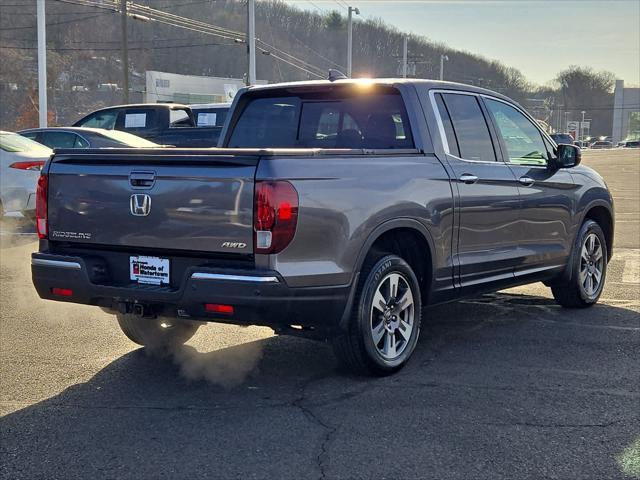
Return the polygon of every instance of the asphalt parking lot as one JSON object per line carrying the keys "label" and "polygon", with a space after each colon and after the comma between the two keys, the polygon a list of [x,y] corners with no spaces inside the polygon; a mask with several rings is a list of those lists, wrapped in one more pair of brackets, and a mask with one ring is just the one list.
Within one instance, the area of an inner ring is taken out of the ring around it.
{"label": "asphalt parking lot", "polygon": [[94,308],[39,301],[30,283],[28,256],[37,246],[28,230],[2,231],[0,257],[0,478],[95,478],[260,478],[283,479],[317,478],[462,479],[608,479],[640,477],[640,151],[586,152],[584,162],[602,173],[615,195],[617,213],[615,255],[609,267],[607,284],[600,305],[586,311],[568,311],[557,307],[541,283],[426,310],[421,339],[410,365],[395,376],[379,379],[357,378],[339,371],[329,346],[299,339],[273,336],[268,328],[205,325],[187,346],[164,358],[152,357],[125,338],[112,317]]}

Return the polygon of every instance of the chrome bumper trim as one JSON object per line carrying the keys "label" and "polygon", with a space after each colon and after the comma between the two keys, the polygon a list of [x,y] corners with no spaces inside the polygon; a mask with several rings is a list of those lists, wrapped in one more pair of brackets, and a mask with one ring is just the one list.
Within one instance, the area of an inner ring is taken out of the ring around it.
{"label": "chrome bumper trim", "polygon": [[45,259],[37,258],[31,258],[31,264],[35,266],[43,266],[61,268],[66,269],[81,270],[82,268],[81,264],[77,262],[66,261]]}
{"label": "chrome bumper trim", "polygon": [[192,274],[191,279],[198,280],[213,280],[236,281],[242,282],[265,283],[279,283],[278,277],[273,276],[253,276],[237,275],[225,274],[209,273],[197,272]]}

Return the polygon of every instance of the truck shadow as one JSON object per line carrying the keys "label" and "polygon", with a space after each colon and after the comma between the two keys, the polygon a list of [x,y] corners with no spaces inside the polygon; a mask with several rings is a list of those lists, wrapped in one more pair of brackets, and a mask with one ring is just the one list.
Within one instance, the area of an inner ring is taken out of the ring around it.
{"label": "truck shadow", "polygon": [[[391,390],[404,392],[424,415],[431,407],[443,416],[442,405],[450,405],[451,418],[492,419],[495,401],[488,408],[484,402],[459,404],[474,384],[488,386],[500,378],[512,389],[530,389],[532,378],[517,372],[535,363],[536,368],[559,367],[585,371],[591,368],[588,358],[579,359],[580,346],[557,346],[573,335],[593,342],[612,319],[623,336],[638,323],[636,311],[602,305],[585,312],[562,311],[546,298],[502,293],[426,310],[421,341],[410,364],[396,376],[378,379],[354,377],[339,370],[329,346],[291,337],[275,337],[207,353],[198,353],[190,346],[160,357],[138,349],[118,358],[85,383],[74,385],[53,397],[0,418],[0,450],[5,477],[94,478],[108,477],[129,478],[243,477],[300,478],[324,472],[329,441],[336,442],[345,428],[360,429],[359,435],[375,435],[375,427],[368,431],[354,412],[388,397]],[[395,421],[396,409],[377,410],[377,424]],[[401,441],[407,430],[388,431],[391,440]],[[356,457],[363,454],[354,444],[352,454]],[[616,369],[616,356],[606,368]],[[447,390],[437,391],[440,385],[448,385]],[[608,406],[609,412],[617,413],[616,407]],[[587,379],[597,387],[598,379]],[[547,380],[540,379],[541,389]]]}

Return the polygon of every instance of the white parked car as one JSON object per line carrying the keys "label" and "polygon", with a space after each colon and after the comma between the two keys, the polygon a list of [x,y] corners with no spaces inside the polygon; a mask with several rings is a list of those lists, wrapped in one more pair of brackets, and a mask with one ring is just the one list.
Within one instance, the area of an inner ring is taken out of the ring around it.
{"label": "white parked car", "polygon": [[52,153],[51,149],[34,141],[12,132],[0,131],[0,213],[3,217],[35,219],[35,194],[37,182],[43,165]]}

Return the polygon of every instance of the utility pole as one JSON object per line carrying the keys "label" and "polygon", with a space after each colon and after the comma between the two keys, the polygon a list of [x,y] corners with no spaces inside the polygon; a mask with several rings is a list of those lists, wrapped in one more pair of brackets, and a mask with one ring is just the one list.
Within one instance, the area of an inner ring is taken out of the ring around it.
{"label": "utility pole", "polygon": [[247,43],[248,65],[247,85],[256,85],[256,57],[255,34],[255,0],[247,0]]}
{"label": "utility pole", "polygon": [[352,60],[353,38],[353,13],[359,16],[360,12],[359,9],[349,6],[348,9],[348,16],[347,33],[348,37],[347,42],[347,77],[350,78],[352,77]]}
{"label": "utility pole", "polygon": [[581,124],[580,122],[580,127],[579,132],[580,130],[580,136],[579,140],[583,140],[584,134],[584,127],[585,117],[586,111],[581,111],[582,117]]}
{"label": "utility pole", "polygon": [[440,61],[440,81],[443,81],[444,79],[444,62],[449,60],[448,56],[444,54],[441,54]]}
{"label": "utility pole", "polygon": [[407,78],[408,63],[408,38],[409,37],[405,36],[403,42],[403,53],[402,74],[403,78]]}
{"label": "utility pole", "polygon": [[128,46],[127,10],[127,0],[121,0],[121,11],[122,45],[122,54],[121,56],[123,76],[123,102],[128,105],[129,101],[129,69]]}
{"label": "utility pole", "polygon": [[37,33],[38,55],[38,93],[39,115],[39,127],[43,128],[47,127],[47,115],[48,111],[47,104],[47,98],[46,45],[45,0],[37,0]]}

